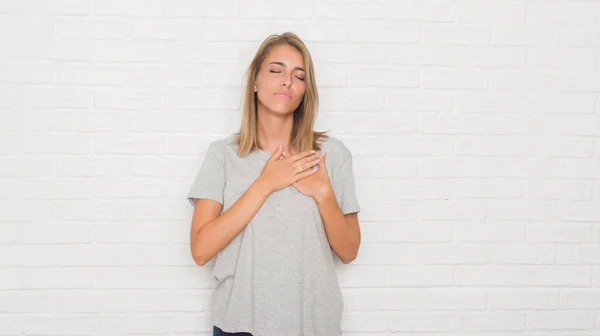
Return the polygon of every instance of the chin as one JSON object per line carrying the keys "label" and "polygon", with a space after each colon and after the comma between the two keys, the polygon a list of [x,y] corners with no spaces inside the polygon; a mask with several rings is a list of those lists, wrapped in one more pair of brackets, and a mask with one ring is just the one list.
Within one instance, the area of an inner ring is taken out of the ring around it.
{"label": "chin", "polygon": [[293,114],[297,107],[275,105],[274,105],[272,106],[267,106],[268,109],[274,113],[281,116]]}

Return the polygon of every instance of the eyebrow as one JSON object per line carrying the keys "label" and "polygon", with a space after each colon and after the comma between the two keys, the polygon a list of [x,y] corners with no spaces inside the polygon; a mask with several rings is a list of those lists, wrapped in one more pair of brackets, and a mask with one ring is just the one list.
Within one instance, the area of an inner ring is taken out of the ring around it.
{"label": "eyebrow", "polygon": [[[286,67],[286,65],[284,63],[276,61],[268,63],[271,64],[276,64]],[[301,67],[295,67],[294,70],[300,70],[305,72],[305,69]]]}

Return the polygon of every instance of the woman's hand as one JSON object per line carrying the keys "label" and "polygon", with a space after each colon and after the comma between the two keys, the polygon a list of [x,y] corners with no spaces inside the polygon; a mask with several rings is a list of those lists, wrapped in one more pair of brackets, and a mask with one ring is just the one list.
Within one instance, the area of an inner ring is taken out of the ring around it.
{"label": "woman's hand", "polygon": [[301,179],[294,183],[293,184],[296,189],[305,195],[313,198],[317,201],[326,197],[333,193],[329,177],[328,176],[325,164],[325,154],[323,151],[318,157],[318,170],[309,176]]}
{"label": "woman's hand", "polygon": [[283,152],[283,147],[279,146],[265,165],[259,178],[264,182],[271,192],[282,189],[294,183],[299,180],[315,174],[315,171],[311,168],[319,162],[319,157],[314,154],[315,150],[302,152],[291,156],[282,156]]}

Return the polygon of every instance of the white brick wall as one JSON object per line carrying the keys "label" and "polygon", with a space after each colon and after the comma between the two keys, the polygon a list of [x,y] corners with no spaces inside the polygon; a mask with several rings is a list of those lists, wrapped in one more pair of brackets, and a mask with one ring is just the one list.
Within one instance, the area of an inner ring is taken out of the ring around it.
{"label": "white brick wall", "polygon": [[211,266],[195,267],[188,248],[191,208],[184,198],[209,142],[238,129],[242,75],[259,42],[272,32],[294,31],[304,38],[314,55],[322,100],[318,126],[343,139],[354,154],[357,189],[362,205],[363,242],[357,261],[338,268],[346,304],[343,325],[345,336],[435,335],[456,336],[600,336],[600,2],[580,0],[299,0],[288,3],[270,0],[0,0],[0,335],[210,335]]}

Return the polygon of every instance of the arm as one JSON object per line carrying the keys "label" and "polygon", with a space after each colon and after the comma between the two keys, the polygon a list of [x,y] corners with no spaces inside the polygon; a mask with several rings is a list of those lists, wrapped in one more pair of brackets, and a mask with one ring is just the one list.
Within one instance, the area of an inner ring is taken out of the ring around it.
{"label": "arm", "polygon": [[344,264],[348,264],[356,258],[360,244],[361,238],[360,228],[357,213],[343,214],[334,195],[333,191],[330,187],[329,190],[321,196],[314,198],[317,204],[323,221],[328,240],[332,248]]}
{"label": "arm", "polygon": [[270,193],[269,188],[259,179],[254,182],[246,191],[228,210],[221,214],[222,208],[222,204],[216,201],[208,199],[197,199],[192,219],[192,225],[190,234],[192,255],[195,261],[198,265],[203,266],[224,248],[250,221],[255,215],[261,207]]}
{"label": "arm", "polygon": [[222,208],[223,190],[225,183],[223,163],[218,161],[218,156],[212,152],[200,172],[190,194],[195,200],[195,207],[193,215],[190,236],[191,251],[193,258],[198,265],[203,266],[231,242],[239,232],[244,229],[260,209],[270,194],[300,179],[315,174],[311,168],[314,164],[315,159],[311,152],[303,152],[285,160],[279,160],[283,147],[279,147],[265,165],[260,175],[253,183],[229,209],[221,214]]}

